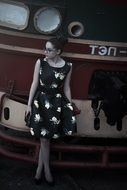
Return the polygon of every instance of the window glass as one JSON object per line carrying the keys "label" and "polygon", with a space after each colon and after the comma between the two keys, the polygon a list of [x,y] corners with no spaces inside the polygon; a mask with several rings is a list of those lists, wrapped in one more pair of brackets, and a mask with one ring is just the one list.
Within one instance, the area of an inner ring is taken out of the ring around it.
{"label": "window glass", "polygon": [[29,14],[28,6],[27,8],[24,4],[18,4],[11,2],[12,3],[8,2],[0,2],[0,25],[3,26],[4,26],[20,30],[24,29],[27,26]]}
{"label": "window glass", "polygon": [[35,27],[39,32],[48,34],[49,33],[51,34],[52,33],[58,29],[60,27],[61,23],[61,16],[59,12],[56,8],[51,8],[45,7],[47,8],[43,8],[38,11],[35,15],[34,20]]}

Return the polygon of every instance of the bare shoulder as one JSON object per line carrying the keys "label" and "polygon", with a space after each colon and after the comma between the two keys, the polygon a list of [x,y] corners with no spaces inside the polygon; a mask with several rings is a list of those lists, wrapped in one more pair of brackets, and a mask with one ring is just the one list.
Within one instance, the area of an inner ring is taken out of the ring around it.
{"label": "bare shoulder", "polygon": [[36,61],[36,65],[39,65],[40,66],[41,61],[39,57]]}
{"label": "bare shoulder", "polygon": [[41,61],[40,59],[37,59],[35,63],[34,72],[37,73],[38,73],[40,69],[40,65]]}
{"label": "bare shoulder", "polygon": [[72,63],[71,62],[67,62],[67,66],[68,65],[70,69],[70,74],[72,71]]}
{"label": "bare shoulder", "polygon": [[41,64],[41,60],[39,59],[37,59],[35,65],[35,69],[39,69]]}

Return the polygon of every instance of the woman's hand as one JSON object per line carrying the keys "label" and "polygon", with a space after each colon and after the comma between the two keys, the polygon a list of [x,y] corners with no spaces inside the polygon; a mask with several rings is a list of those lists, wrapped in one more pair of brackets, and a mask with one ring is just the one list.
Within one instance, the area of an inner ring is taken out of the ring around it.
{"label": "woman's hand", "polygon": [[29,128],[30,122],[31,111],[31,109],[32,111],[31,106],[27,106],[27,109],[25,113],[25,118],[26,126],[28,126]]}
{"label": "woman's hand", "polygon": [[25,114],[26,118],[29,114],[30,117],[32,110],[31,106],[28,105],[26,110]]}
{"label": "woman's hand", "polygon": [[81,113],[81,111],[76,105],[73,101],[72,103],[73,111],[73,113],[75,116]]}

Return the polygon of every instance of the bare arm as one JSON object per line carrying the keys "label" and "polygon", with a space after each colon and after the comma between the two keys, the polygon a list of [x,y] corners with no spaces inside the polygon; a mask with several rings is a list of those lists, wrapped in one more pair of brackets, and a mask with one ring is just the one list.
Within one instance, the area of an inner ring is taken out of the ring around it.
{"label": "bare arm", "polygon": [[69,100],[71,103],[71,95],[70,84],[72,69],[72,65],[71,68],[68,74],[67,75],[67,76],[64,83],[64,92],[66,96]]}
{"label": "bare arm", "polygon": [[39,76],[40,63],[40,59],[39,58],[36,62],[34,72],[32,84],[30,90],[28,104],[28,106],[31,106],[33,98],[35,94],[36,90],[38,86]]}

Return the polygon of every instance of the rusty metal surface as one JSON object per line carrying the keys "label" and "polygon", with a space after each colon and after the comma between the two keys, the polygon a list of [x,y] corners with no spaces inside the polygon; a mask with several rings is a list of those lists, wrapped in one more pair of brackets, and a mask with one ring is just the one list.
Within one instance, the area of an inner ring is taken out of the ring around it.
{"label": "rusty metal surface", "polygon": [[[127,168],[127,148],[126,144],[120,145],[122,146],[115,145],[111,145],[107,144],[99,145],[89,144],[84,141],[81,142],[81,140],[76,142],[77,138],[71,139],[67,141],[62,141],[58,140],[51,143],[51,165],[57,168],[81,168],[79,169],[86,168],[100,168],[102,169]],[[0,154],[13,159],[20,160],[32,163],[37,163],[39,150],[39,142],[40,141],[31,139],[28,136],[27,138],[22,136],[22,137],[15,136],[11,134],[7,134],[8,132],[7,130],[3,133],[0,129]]]}

